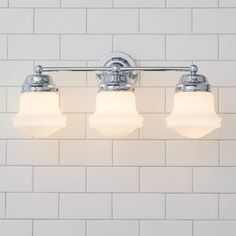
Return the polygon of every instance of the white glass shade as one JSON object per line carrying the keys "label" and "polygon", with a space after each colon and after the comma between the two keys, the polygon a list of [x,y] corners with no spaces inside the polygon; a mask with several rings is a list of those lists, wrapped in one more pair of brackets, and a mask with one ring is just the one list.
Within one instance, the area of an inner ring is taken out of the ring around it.
{"label": "white glass shade", "polygon": [[96,100],[96,108],[95,112],[89,119],[90,127],[96,129],[107,136],[112,138],[116,138],[124,136],[138,128],[142,127],[143,121],[143,117],[138,114],[136,107],[135,96],[133,92],[127,91],[102,91],[98,93]]}
{"label": "white glass shade", "polygon": [[199,138],[204,136],[216,129],[221,127],[221,118],[216,114],[214,106],[214,98],[212,93],[208,92],[176,92],[174,99],[174,107],[172,112],[167,118],[167,127],[172,128],[177,132],[182,135],[189,138]]}
{"label": "white glass shade", "polygon": [[20,99],[19,110],[18,114],[13,118],[13,126],[18,128],[22,128],[25,132],[34,137],[44,137],[49,135],[66,126],[66,116],[62,115],[59,109],[59,97],[57,93],[53,92],[25,92],[20,95]]}

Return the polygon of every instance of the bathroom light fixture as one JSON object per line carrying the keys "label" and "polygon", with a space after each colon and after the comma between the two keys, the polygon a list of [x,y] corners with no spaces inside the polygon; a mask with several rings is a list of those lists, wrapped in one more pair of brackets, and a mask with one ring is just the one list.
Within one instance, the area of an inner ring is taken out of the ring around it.
{"label": "bathroom light fixture", "polygon": [[48,67],[36,66],[35,74],[27,77],[20,98],[20,106],[19,113],[14,117],[13,122],[14,126],[21,128],[35,137],[43,137],[51,134],[66,125],[66,117],[62,115],[59,109],[59,98],[57,93],[57,89],[49,76],[44,74],[46,72],[71,71],[95,71],[99,82],[99,91],[96,100],[96,108],[94,113],[89,118],[90,127],[95,129],[109,137],[114,138],[118,138],[128,134],[138,128],[142,127],[143,117],[137,112],[136,105],[135,96],[133,92],[135,82],[137,78],[138,71],[183,71],[191,73],[182,76],[176,88],[176,94],[174,100],[174,108],[171,114],[167,118],[167,126],[175,130],[182,135],[191,138],[199,138],[220,127],[221,125],[221,119],[216,113],[214,109],[214,98],[210,91],[210,86],[204,76],[197,74],[198,67],[194,65],[183,67],[138,67],[132,58],[126,54],[121,52],[114,52],[107,55],[101,59],[97,67]]}
{"label": "bathroom light fixture", "polygon": [[59,129],[66,126],[66,116],[62,115],[59,109],[59,101],[58,90],[53,83],[51,78],[47,75],[42,75],[42,66],[37,66],[34,75],[29,75],[26,79],[24,84],[22,88],[22,92],[20,96],[19,112],[13,119],[13,126],[22,129],[27,133],[32,136],[41,138],[50,135],[55,132]]}
{"label": "bathroom light fixture", "polygon": [[192,73],[183,75],[180,80],[176,87],[176,93],[174,97],[174,107],[172,112],[167,118],[167,127],[172,128],[182,135],[189,138],[199,138],[204,136],[221,126],[221,118],[216,114],[214,106],[214,99],[213,95],[210,91],[210,86],[205,76],[197,74],[198,69],[196,65],[192,65],[190,71]]}

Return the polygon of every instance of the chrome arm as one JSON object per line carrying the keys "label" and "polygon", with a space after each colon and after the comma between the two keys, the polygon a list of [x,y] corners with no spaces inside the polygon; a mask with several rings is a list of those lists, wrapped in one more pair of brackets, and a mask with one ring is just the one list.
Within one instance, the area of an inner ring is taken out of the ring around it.
{"label": "chrome arm", "polygon": [[[196,70],[197,72],[197,66],[195,65],[190,65],[192,66],[180,67],[46,67],[36,66],[36,71],[47,72],[53,72],[68,71],[72,72],[89,71],[117,71],[115,70],[122,71],[186,71],[193,72],[193,68],[195,72]],[[38,69],[39,67],[41,68],[40,70]]]}

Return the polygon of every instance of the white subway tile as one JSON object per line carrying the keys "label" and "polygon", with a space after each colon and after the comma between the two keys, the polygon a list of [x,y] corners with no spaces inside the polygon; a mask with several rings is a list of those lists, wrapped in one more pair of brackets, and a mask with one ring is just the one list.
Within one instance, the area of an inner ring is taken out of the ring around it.
{"label": "white subway tile", "polygon": [[123,51],[127,53],[137,60],[163,60],[165,57],[165,40],[164,36],[160,35],[115,35],[114,38],[114,50],[117,51]]}
{"label": "white subway tile", "polygon": [[60,217],[67,219],[65,218],[74,219],[72,218],[81,219],[107,219],[111,218],[111,195],[109,194],[89,194],[86,193],[82,194],[61,194],[60,199]]}
{"label": "white subway tile", "polygon": [[18,112],[19,106],[19,102],[20,96],[22,89],[21,87],[8,87],[7,90],[7,112]]}
{"label": "white subway tile", "polygon": [[218,196],[216,195],[204,194],[168,194],[166,200],[166,215],[167,219],[217,219],[218,217]]}
{"label": "white subway tile", "polygon": [[218,0],[166,0],[167,2],[167,7],[174,7],[178,8],[187,7],[192,8],[199,7],[197,8],[206,7],[218,7]]}
{"label": "white subway tile", "polygon": [[232,167],[217,167],[213,168],[205,167],[203,168],[195,168],[194,171],[194,179],[193,188],[195,192],[206,192],[210,193],[224,192],[229,193],[227,192],[236,193],[236,185],[234,181],[231,181],[236,179],[236,168]]}
{"label": "white subway tile", "polygon": [[38,168],[34,168],[34,191],[37,192],[81,192],[85,191],[85,168],[79,167],[36,167]]}
{"label": "white subway tile", "polygon": [[220,141],[220,165],[223,166],[236,166],[236,154],[235,156],[236,148],[236,141],[232,140],[233,141],[227,140],[229,141],[222,141],[224,140]]}
{"label": "white subway tile", "polygon": [[94,60],[99,59],[105,54],[111,51],[112,49],[112,37],[109,35],[65,35],[61,37],[61,55],[62,59],[69,60]]}
{"label": "white subway tile", "polygon": [[7,43],[7,36],[5,35],[0,35],[0,59],[6,59],[7,57],[7,46],[8,48]]}
{"label": "white subway tile", "polygon": [[9,6],[12,7],[23,7],[21,8],[28,7],[42,7],[40,8],[49,7],[59,7],[60,5],[60,0],[9,0]]}
{"label": "white subway tile", "polygon": [[[0,85],[3,86],[20,86],[23,84],[26,77],[28,75],[32,73],[33,65],[33,63],[29,61],[0,61],[1,74],[0,81]],[[0,52],[1,54],[1,50]]]}
{"label": "white subway tile", "polygon": [[166,164],[172,166],[217,166],[218,164],[218,142],[216,141],[202,141],[194,140],[183,141],[178,140],[174,141],[167,141],[166,148]]}
{"label": "white subway tile", "polygon": [[32,236],[32,221],[28,220],[29,221],[23,220],[0,220],[0,235],[9,236],[23,235],[26,236]]}
{"label": "white subway tile", "polygon": [[58,141],[50,140],[8,140],[7,143],[7,161],[8,165],[57,165],[58,163],[59,149],[59,143]]}
{"label": "white subway tile", "polygon": [[99,8],[108,7],[112,7],[113,3],[113,0],[98,0],[100,1],[94,0],[61,0],[62,7],[73,7],[90,8]]}
{"label": "white subway tile", "polygon": [[220,35],[219,38],[219,59],[222,60],[235,60],[236,58],[236,36],[234,35]]}
{"label": "white subway tile", "polygon": [[6,101],[7,97],[6,99],[7,96],[6,93],[7,95],[6,88],[2,87],[0,87],[0,112],[5,112],[6,110],[6,105],[7,99]]}
{"label": "white subway tile", "polygon": [[73,220],[35,220],[33,224],[34,230],[34,236],[51,236],[53,235],[58,236],[85,236],[85,224],[83,221]]}
{"label": "white subway tile", "polygon": [[218,33],[223,34],[232,33],[236,33],[236,29],[232,23],[236,21],[236,10],[234,9],[194,9],[193,12],[193,31],[194,33],[205,34],[216,34]]}
{"label": "white subway tile", "polygon": [[143,167],[140,171],[140,191],[143,192],[191,192],[192,190],[192,170],[191,168],[181,167],[169,167],[165,168],[161,167]]}
{"label": "white subway tile", "polygon": [[216,236],[223,236],[221,235],[234,236],[236,233],[236,222],[234,221],[195,221],[194,224],[193,229],[194,227],[194,236],[211,236],[209,235]]}
{"label": "white subway tile", "polygon": [[111,220],[113,221],[104,220],[102,221],[88,221],[87,224],[87,235],[90,236],[111,236],[109,235],[117,236],[121,236],[119,235],[126,236],[138,236],[139,234],[139,227],[138,222],[133,220],[127,221]]}
{"label": "white subway tile", "polygon": [[218,59],[218,37],[214,35],[167,35],[166,42],[166,56],[168,60],[214,60]]}
{"label": "white subway tile", "polygon": [[153,113],[164,112],[165,95],[165,91],[164,88],[136,88],[135,91],[137,107],[138,112],[145,113],[151,112]]}
{"label": "white subway tile", "polygon": [[5,167],[0,167],[0,191],[3,192],[23,192],[32,191],[32,168],[28,167],[9,167],[3,166]]}
{"label": "white subway tile", "polygon": [[53,59],[55,60],[59,58],[59,36],[55,35],[9,35],[8,38],[8,54],[10,59],[33,59],[31,60],[36,59],[38,60],[42,59]]}
{"label": "white subway tile", "polygon": [[165,164],[165,142],[163,141],[146,141],[125,140],[121,141],[114,141],[113,146],[113,164],[123,166],[127,165],[134,166],[161,166]]}
{"label": "white subway tile", "polygon": [[140,236],[154,236],[158,235],[173,236],[173,235],[178,236],[191,236],[192,234],[192,223],[189,221],[163,221],[157,220],[159,221],[151,220],[144,220],[146,221],[141,221],[140,226]]}
{"label": "white subway tile", "polygon": [[55,139],[84,139],[85,137],[85,127],[86,123],[85,116],[84,114],[64,114],[67,118],[67,123],[66,127],[61,129],[55,133],[49,136],[48,138]]}
{"label": "white subway tile", "polygon": [[210,83],[214,86],[236,86],[236,81],[234,78],[234,73],[235,73],[234,69],[236,65],[236,61],[197,61],[193,63],[195,63],[198,65],[199,69],[199,73],[206,75],[209,82]]}
{"label": "white subway tile", "polygon": [[114,6],[117,7],[126,8],[130,8],[141,7],[139,8],[146,7],[165,7],[165,0],[114,0]]}
{"label": "white subway tile", "polygon": [[143,114],[144,120],[144,124],[142,128],[140,130],[140,138],[143,139],[175,139],[184,138],[181,136],[176,132],[172,129],[166,127],[166,120],[165,120],[167,116],[166,114]]}
{"label": "white subway tile", "polygon": [[6,162],[6,141],[4,140],[0,140],[0,165],[4,165]]}
{"label": "white subway tile", "polygon": [[0,0],[0,7],[8,7],[8,0]]}
{"label": "white subway tile", "polygon": [[113,197],[113,215],[114,219],[160,219],[164,218],[164,210],[165,212],[164,205],[164,195],[160,194],[114,194]]}
{"label": "white subway tile", "polygon": [[138,33],[139,29],[139,25],[138,10],[134,9],[100,9],[88,9],[87,16],[87,32],[97,34],[95,33],[102,34],[126,34]]}
{"label": "white subway tile", "polygon": [[236,88],[220,88],[219,91],[219,111],[223,113],[232,113],[236,112],[236,102],[234,98],[236,90]]}
{"label": "white subway tile", "polygon": [[61,88],[60,91],[60,106],[62,111],[65,112],[94,112],[96,103],[96,96],[98,92],[98,88],[74,88],[68,87],[70,88]]}
{"label": "white subway tile", "polygon": [[58,214],[58,194],[53,194],[33,193],[11,193],[7,194],[7,208],[6,210],[7,218],[22,219],[44,219],[57,218]]}
{"label": "white subway tile", "polygon": [[176,34],[174,33],[181,34],[186,34],[191,32],[191,10],[189,9],[141,9],[140,16],[140,29],[141,33],[145,33],[168,34]]}
{"label": "white subway tile", "polygon": [[[86,72],[75,72],[65,71],[61,71],[59,72],[48,72],[47,74],[51,76],[55,84],[60,87],[63,86],[67,87],[70,86],[74,86],[85,87],[86,85]],[[61,61],[36,61],[35,64],[38,65],[38,64],[41,65],[48,67],[85,67],[86,65],[86,61],[63,61],[59,60]],[[94,74],[96,73],[94,72],[93,72]],[[60,93],[60,88],[59,91]]]}
{"label": "white subway tile", "polygon": [[138,192],[139,188],[139,173],[138,168],[134,167],[91,167],[87,169],[87,191],[90,192]]}
{"label": "white subway tile", "polygon": [[[0,193],[0,218],[5,218],[5,194],[4,193]],[[1,219],[0,221],[0,227],[1,225]],[[0,234],[1,232],[1,227],[0,229]]]}
{"label": "white subway tile", "polygon": [[219,6],[222,7],[236,7],[236,0],[219,0]]}
{"label": "white subway tile", "polygon": [[74,34],[85,33],[86,31],[86,11],[83,9],[36,9],[35,12],[35,32],[38,33],[61,34],[59,33]]}
{"label": "white subway tile", "polygon": [[0,33],[33,33],[33,10],[29,9],[0,9]]}
{"label": "white subway tile", "polygon": [[88,140],[72,140],[68,141],[64,140],[65,141],[61,141],[60,148],[60,163],[63,165],[99,165],[111,165],[112,161],[112,142],[110,141]]}
{"label": "white subway tile", "polygon": [[[183,72],[169,71],[162,71],[158,72],[152,71],[143,71],[141,72],[140,73],[140,86],[148,87],[157,86],[165,87],[168,86],[172,86],[172,87],[176,85],[179,79],[183,74]],[[176,66],[187,66],[191,65],[192,62],[188,61],[141,61],[140,64],[142,66],[147,66],[147,67],[151,66],[155,66],[159,67],[162,66],[166,67],[171,66],[171,67]]]}
{"label": "white subway tile", "polygon": [[219,198],[219,205],[220,219],[236,219],[236,194],[221,194]]}

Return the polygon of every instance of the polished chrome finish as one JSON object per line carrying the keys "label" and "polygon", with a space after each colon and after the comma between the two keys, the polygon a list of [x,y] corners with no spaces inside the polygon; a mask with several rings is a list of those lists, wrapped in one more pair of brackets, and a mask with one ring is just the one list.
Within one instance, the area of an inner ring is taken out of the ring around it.
{"label": "polished chrome finish", "polygon": [[206,78],[202,75],[197,74],[198,69],[197,65],[169,67],[171,66],[153,67],[143,67],[137,66],[134,60],[128,55],[124,53],[120,52],[113,52],[106,55],[99,61],[98,66],[94,67],[48,67],[36,66],[34,75],[30,75],[26,80],[23,91],[50,91],[57,90],[51,79],[48,75],[44,75],[43,72],[53,72],[68,71],[72,72],[85,71],[95,71],[99,82],[100,89],[103,90],[113,91],[128,90],[132,90],[137,77],[139,71],[183,71],[189,72],[189,74],[183,75],[180,80],[176,87],[176,91],[210,91],[210,86]]}
{"label": "polished chrome finish", "polygon": [[51,77],[49,75],[43,74],[42,75],[43,69],[43,67],[39,65],[38,64],[35,68],[35,74],[30,75],[26,77],[25,81],[22,87],[22,92],[57,92],[58,90],[58,89],[53,82]]}
{"label": "polished chrome finish", "polygon": [[209,92],[211,91],[211,87],[207,79],[204,75],[201,75],[197,74],[198,68],[196,65],[191,65],[190,68],[190,74],[184,74],[180,79],[177,85],[176,86],[176,92],[196,92],[200,91]]}
{"label": "polished chrome finish", "polygon": [[[99,71],[111,71],[114,69],[111,67],[43,67],[43,72],[60,72],[65,71],[74,72]],[[120,71],[161,71],[183,71],[187,72],[187,71],[191,72],[191,66],[185,67],[140,67],[134,66],[136,67],[120,67]]]}
{"label": "polished chrome finish", "polygon": [[[96,73],[99,83],[100,89],[103,90],[109,91],[132,90],[138,74],[136,70],[126,70],[126,67],[136,67],[136,64],[134,60],[128,55],[124,53],[120,52],[113,52],[106,55],[99,61],[98,66],[99,67],[103,67],[101,68],[107,67],[111,68],[111,70],[103,71],[96,71]],[[124,67],[124,70],[120,70],[123,69]]]}

